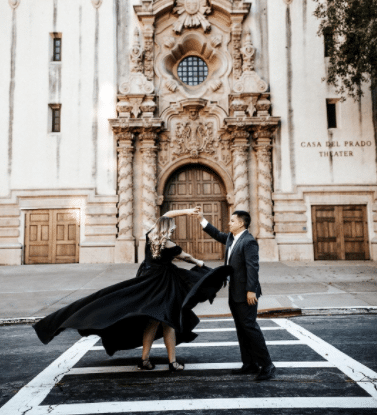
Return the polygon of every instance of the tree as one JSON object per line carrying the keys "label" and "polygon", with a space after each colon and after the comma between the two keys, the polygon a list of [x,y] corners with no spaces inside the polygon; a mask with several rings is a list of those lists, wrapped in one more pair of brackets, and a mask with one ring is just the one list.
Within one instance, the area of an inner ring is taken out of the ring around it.
{"label": "tree", "polygon": [[357,100],[363,95],[362,88],[363,83],[369,82],[372,90],[376,90],[377,86],[377,0],[314,0],[317,4],[314,15],[321,20],[318,32],[319,36],[324,36],[326,51],[329,57],[329,62],[327,82],[335,87],[337,93],[341,95],[347,94]]}

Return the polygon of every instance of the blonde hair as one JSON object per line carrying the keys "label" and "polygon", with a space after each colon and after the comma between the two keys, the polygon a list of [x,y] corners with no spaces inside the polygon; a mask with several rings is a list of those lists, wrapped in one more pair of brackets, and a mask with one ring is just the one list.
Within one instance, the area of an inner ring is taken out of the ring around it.
{"label": "blonde hair", "polygon": [[172,233],[176,227],[174,219],[166,216],[161,216],[156,222],[156,223],[148,235],[153,258],[161,258],[161,252],[164,248]]}

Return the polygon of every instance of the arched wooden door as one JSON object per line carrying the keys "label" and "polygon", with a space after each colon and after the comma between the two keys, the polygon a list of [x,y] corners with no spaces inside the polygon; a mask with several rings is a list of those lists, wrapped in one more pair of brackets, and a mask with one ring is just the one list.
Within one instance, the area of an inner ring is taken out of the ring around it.
{"label": "arched wooden door", "polygon": [[[211,170],[203,166],[194,165],[190,165],[178,170],[170,177],[165,187],[164,196],[164,201],[161,214],[169,210],[192,208],[198,205],[202,206],[205,218],[216,227],[224,232],[228,232],[228,209],[225,188],[220,178]],[[175,217],[177,227],[173,235],[173,240],[178,244],[187,252],[199,259],[206,260],[222,260],[224,257],[224,246],[210,238],[203,230],[197,218],[188,216]]]}

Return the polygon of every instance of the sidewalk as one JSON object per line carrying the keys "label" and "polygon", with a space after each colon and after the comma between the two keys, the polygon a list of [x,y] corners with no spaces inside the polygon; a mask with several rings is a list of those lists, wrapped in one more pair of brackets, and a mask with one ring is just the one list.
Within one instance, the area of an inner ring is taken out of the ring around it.
{"label": "sidewalk", "polygon": [[[261,315],[268,314],[272,311],[306,310],[304,314],[311,314],[310,309],[314,309],[313,313],[321,313],[320,309],[335,308],[339,307],[364,309],[372,306],[377,307],[377,262],[365,261],[320,261],[307,263],[295,262],[261,263],[260,276],[263,294],[259,301],[259,310]],[[0,319],[42,317],[80,298],[107,286],[134,277],[138,268],[138,264],[64,264],[56,265],[0,266]],[[196,307],[195,312],[200,316],[223,315],[231,314],[228,305],[228,288],[221,290],[212,306],[207,302]],[[218,262],[208,262],[207,266],[214,267],[222,264]],[[180,262],[176,264],[181,267],[190,268],[189,264]]]}

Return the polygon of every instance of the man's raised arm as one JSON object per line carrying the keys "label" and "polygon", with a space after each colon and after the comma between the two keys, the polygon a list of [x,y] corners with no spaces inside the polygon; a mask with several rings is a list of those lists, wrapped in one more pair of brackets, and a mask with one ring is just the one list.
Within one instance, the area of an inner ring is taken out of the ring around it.
{"label": "man's raised arm", "polygon": [[200,223],[203,228],[204,231],[209,234],[212,238],[221,243],[225,245],[228,237],[228,234],[220,231],[214,226],[207,221],[204,217],[202,210],[200,209],[198,213],[197,212],[197,216],[200,220]]}

